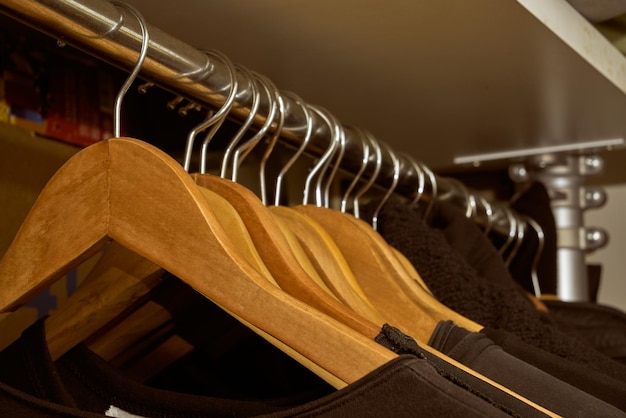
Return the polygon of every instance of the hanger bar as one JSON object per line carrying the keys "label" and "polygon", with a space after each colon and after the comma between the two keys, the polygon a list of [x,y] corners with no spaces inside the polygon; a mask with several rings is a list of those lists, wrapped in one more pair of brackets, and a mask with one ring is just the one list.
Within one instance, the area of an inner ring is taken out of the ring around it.
{"label": "hanger bar", "polygon": [[[1,0],[0,12],[31,27],[125,71],[130,71],[136,63],[142,41],[141,29],[137,19],[125,10],[103,0]],[[143,78],[175,94],[183,96],[208,108],[219,108],[224,104],[230,88],[230,81],[227,68],[224,63],[148,24],[150,36],[149,46],[141,74]],[[285,118],[280,140],[288,146],[297,147],[302,143],[306,134],[307,120],[294,100],[285,94]],[[315,112],[311,112],[313,131],[306,153],[315,157],[321,156],[329,147],[333,136],[325,122]],[[362,154],[361,139],[355,130],[345,127],[346,149],[340,168],[351,173],[356,173],[361,166]],[[238,88],[237,101],[229,114],[241,122],[249,115],[253,97],[252,81],[238,71]],[[401,171],[395,193],[409,197],[418,189],[418,179],[409,165]],[[453,201],[464,201],[463,193],[442,177],[437,176],[438,197],[444,196]],[[392,158],[385,154],[376,184],[384,188],[392,184],[394,173]],[[256,127],[262,126],[265,121],[265,112],[270,106],[268,99],[262,95],[260,106],[253,123]],[[508,225],[494,224],[491,229],[504,235],[509,231]],[[480,206],[483,199],[475,199]],[[427,190],[424,197],[429,197]]]}

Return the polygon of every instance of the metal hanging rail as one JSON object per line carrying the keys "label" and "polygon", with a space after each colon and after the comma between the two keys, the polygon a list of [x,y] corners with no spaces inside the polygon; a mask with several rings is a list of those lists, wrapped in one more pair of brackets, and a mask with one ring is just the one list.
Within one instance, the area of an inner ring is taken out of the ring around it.
{"label": "metal hanging rail", "polygon": [[[0,0],[0,12],[31,27],[123,70],[130,71],[136,63],[142,41],[141,29],[137,19],[125,10],[105,0]],[[208,108],[218,108],[223,105],[230,88],[230,81],[226,64],[148,24],[150,39],[148,51],[141,72],[141,77],[167,90],[184,97]],[[286,144],[297,148],[303,141],[306,133],[307,120],[293,99],[285,96],[285,119],[280,139]],[[319,157],[328,149],[332,140],[332,133],[321,117],[311,112],[313,131],[307,150],[307,154]],[[346,146],[341,168],[352,173],[357,173],[362,163],[361,138],[357,137],[356,131],[345,127]],[[231,117],[243,121],[249,115],[253,97],[250,80],[238,73],[237,102],[230,113]],[[418,187],[418,178],[408,164],[401,170],[396,189],[397,194],[411,197]],[[466,195],[452,182],[437,176],[438,196],[450,200],[464,202]],[[390,156],[384,155],[380,172],[375,183],[385,188],[393,183],[394,165]],[[498,221],[489,227],[505,236],[509,233],[506,215],[498,214],[498,206],[494,206],[494,217]],[[269,109],[269,99],[261,97],[260,109],[254,121],[255,126],[261,126],[265,121],[263,109]],[[490,209],[484,208],[473,211],[479,215]],[[483,199],[475,199],[474,203],[480,206]]]}

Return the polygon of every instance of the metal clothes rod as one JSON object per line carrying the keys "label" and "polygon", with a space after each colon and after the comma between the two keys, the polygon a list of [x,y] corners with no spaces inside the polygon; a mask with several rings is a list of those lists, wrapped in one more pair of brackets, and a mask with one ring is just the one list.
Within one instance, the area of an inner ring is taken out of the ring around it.
{"label": "metal clothes rod", "polygon": [[[0,0],[0,12],[35,29],[126,71],[130,71],[135,66],[142,41],[141,28],[135,17],[124,9],[102,0]],[[208,108],[220,108],[229,92],[230,84],[227,68],[222,62],[148,24],[150,39],[147,55],[141,70],[141,77],[169,91],[182,96]],[[303,142],[306,131],[306,118],[294,101],[285,95],[285,120],[280,140],[295,148]],[[361,166],[362,156],[361,140],[355,131],[345,127],[346,147],[340,168],[355,174]],[[307,150],[307,154],[319,157],[329,148],[332,136],[327,124],[312,111],[313,134]],[[252,90],[248,78],[238,73],[239,85],[236,104],[229,115],[242,121],[249,115],[252,100]],[[398,194],[410,197],[417,191],[418,179],[408,164],[401,172],[396,190]],[[438,196],[455,201],[464,200],[463,193],[450,181],[437,176]],[[386,154],[376,183],[383,187],[391,186],[394,175],[393,160]],[[259,111],[254,122],[255,126],[261,126],[265,120],[263,109],[269,109],[269,100],[262,95]],[[509,233],[507,223],[497,222],[492,228],[505,235]],[[493,218],[506,220],[506,216],[496,216]],[[479,198],[476,204],[481,205]]]}

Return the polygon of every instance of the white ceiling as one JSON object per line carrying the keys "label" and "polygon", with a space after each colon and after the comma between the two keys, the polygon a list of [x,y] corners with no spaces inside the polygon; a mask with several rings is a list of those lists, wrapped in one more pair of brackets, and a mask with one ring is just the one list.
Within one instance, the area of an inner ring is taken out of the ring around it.
{"label": "white ceiling", "polygon": [[[562,0],[448,0],[426,1],[390,0],[263,0],[180,0],[176,1],[130,0],[143,14],[149,23],[196,47],[219,49],[235,61],[268,76],[283,90],[292,90],[308,102],[325,106],[343,122],[366,128],[399,151],[406,151],[435,168],[450,167],[457,156],[602,140],[626,136],[626,97],[622,91],[626,82],[626,60],[604,50],[598,34],[590,32],[576,52],[562,40],[574,21],[575,35],[592,29]],[[610,55],[604,74],[588,62],[590,55]],[[538,19],[527,10],[539,9]]]}

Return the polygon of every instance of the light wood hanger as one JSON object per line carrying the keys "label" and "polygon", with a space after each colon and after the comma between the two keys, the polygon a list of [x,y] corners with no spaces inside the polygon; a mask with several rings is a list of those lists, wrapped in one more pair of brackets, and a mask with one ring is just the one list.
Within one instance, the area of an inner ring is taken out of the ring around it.
{"label": "light wood hanger", "polygon": [[17,308],[64,273],[101,249],[107,241],[114,240],[141,256],[158,264],[186,282],[244,323],[316,372],[336,387],[342,387],[380,366],[395,356],[368,338],[337,322],[289,296],[269,283],[241,257],[224,232],[198,187],[177,163],[161,151],[140,141],[120,138],[95,144],[81,151],[57,172],[41,194],[0,264],[0,314]]}
{"label": "light wood hanger", "polygon": [[[107,323],[123,313],[158,284],[165,271],[159,266],[137,255],[115,242],[111,242],[87,276],[82,285],[72,294],[67,302],[61,305],[57,309],[45,322],[48,345],[52,358],[56,359],[80,342],[85,340]],[[229,203],[216,193],[200,188],[201,191],[227,235],[244,258],[269,282],[278,286],[262,261],[239,215]],[[114,349],[122,350],[140,337],[131,325],[127,328],[126,343],[121,343],[123,336],[116,336],[117,341],[106,353],[95,346],[94,350],[108,360],[120,352],[110,353]],[[160,327],[162,320],[161,316],[153,315],[153,327]]]}
{"label": "light wood hanger", "polygon": [[434,331],[439,319],[435,318],[436,312],[428,312],[423,305],[416,305],[398,284],[399,279],[395,278],[396,273],[385,263],[380,250],[365,232],[349,219],[349,215],[327,208],[310,205],[300,205],[293,208],[319,223],[327,232],[337,245],[366,295],[375,308],[379,312],[392,324],[421,342],[427,341]]}
{"label": "light wood hanger", "polygon": [[300,266],[315,283],[321,289],[329,296],[336,300],[340,301],[336,294],[332,291],[325,280],[321,276],[311,259],[301,244],[301,240],[297,237],[295,232],[287,222],[281,217],[273,213],[270,213],[276,225],[285,237],[292,253]]}
{"label": "light wood hanger", "polygon": [[[344,255],[355,276],[361,285],[368,299],[387,321],[414,338],[422,349],[438,357],[448,363],[484,381],[550,416],[556,415],[506,387],[497,383],[431,347],[427,343],[437,323],[441,320],[456,320],[457,325],[465,326],[472,331],[479,331],[482,327],[463,317],[439,302],[421,287],[413,278],[407,277],[407,272],[391,248],[368,224],[350,215],[321,206],[322,200],[316,205],[299,205],[292,208],[317,221],[328,232]],[[355,207],[360,195],[374,180],[374,175],[355,199]],[[408,296],[405,289],[410,289],[409,293],[415,300]],[[318,197],[324,194],[317,192]]]}
{"label": "light wood hanger", "polygon": [[[145,259],[113,241],[108,247],[86,279],[84,284],[46,321],[46,331],[51,355],[55,359],[67,351],[77,343],[86,339],[133,305],[155,285],[164,272],[159,266]],[[263,264],[238,214],[227,201],[215,193],[202,188],[201,192],[207,200],[218,220],[242,255],[271,283],[276,283]],[[206,51],[229,64],[232,87],[225,104],[221,109],[193,130],[190,135],[191,139],[200,130],[213,125],[215,131],[221,124],[222,118],[234,103],[237,85],[234,68],[227,57],[218,51]],[[110,345],[105,351],[105,341],[92,346],[108,359],[141,338],[131,325],[122,325],[117,327],[117,344]],[[116,115],[114,122],[116,136],[120,134],[119,111],[124,94],[136,74],[134,70],[120,90],[116,99]],[[163,325],[160,315],[149,316],[153,323],[149,326],[153,328]],[[135,10],[136,14],[144,32],[144,47],[147,43],[148,33],[140,14]],[[141,54],[136,69],[140,68],[143,60]],[[73,338],[64,338],[70,331]],[[189,158],[184,160],[188,164]]]}
{"label": "light wood hanger", "polygon": [[332,298],[312,280],[310,276],[301,268],[290,247],[283,233],[276,223],[270,212],[253,192],[241,185],[220,177],[192,173],[192,177],[198,185],[214,191],[229,201],[240,214],[261,257],[280,287],[289,294],[314,307],[365,335],[373,339],[380,331],[379,327],[362,317],[349,310],[340,302]]}
{"label": "light wood hanger", "polygon": [[[455,320],[457,325],[466,327],[471,331],[479,331],[482,327],[448,308],[423,289],[408,272],[387,243],[370,226],[351,215],[321,207],[324,201],[319,199],[316,205],[308,205],[296,206],[295,209],[317,221],[331,236],[343,254],[370,301],[381,314],[386,314],[393,324],[401,327],[404,331],[420,341],[427,342],[440,320]],[[388,151],[394,162],[394,182],[388,189],[373,215],[373,222],[376,223],[379,210],[395,189],[400,170],[400,161],[387,146]],[[376,150],[376,163],[374,174],[359,192],[354,206],[358,207],[358,199],[372,184],[378,174],[382,155],[380,145],[371,140]],[[330,127],[337,126],[331,118],[327,118]],[[318,196],[326,194],[317,190]],[[362,164],[367,165],[368,160],[364,159]],[[337,160],[335,167],[341,162]],[[360,173],[365,171],[362,166]]]}
{"label": "light wood hanger", "polygon": [[363,291],[340,250],[325,230],[311,218],[291,208],[282,206],[270,206],[269,210],[281,217],[298,238],[307,255],[314,264],[334,294],[346,305],[361,315],[378,324],[384,323],[384,319],[375,309]]}
{"label": "light wood hanger", "polygon": [[[155,287],[161,282],[165,272],[160,266],[138,255],[116,241],[112,241],[106,247],[94,266],[77,289],[69,296],[67,301],[59,306],[45,321],[46,339],[51,357],[54,361],[81,342],[86,340],[113,320],[121,316],[145,299],[151,289]],[[106,360],[111,359],[117,353],[108,353],[114,349],[120,351],[134,342],[137,337],[133,327],[129,326],[125,343],[119,336],[110,349],[94,350]],[[161,324],[163,318],[153,314],[152,320]]]}

